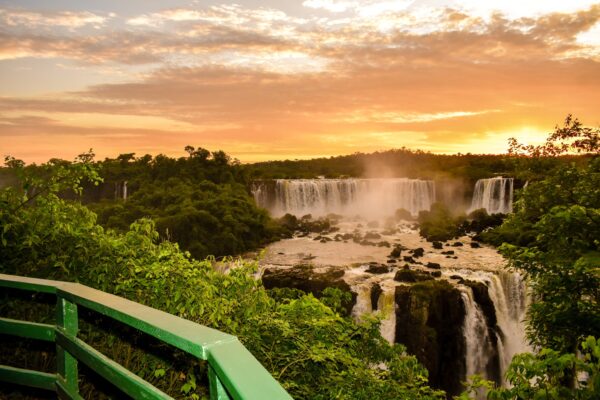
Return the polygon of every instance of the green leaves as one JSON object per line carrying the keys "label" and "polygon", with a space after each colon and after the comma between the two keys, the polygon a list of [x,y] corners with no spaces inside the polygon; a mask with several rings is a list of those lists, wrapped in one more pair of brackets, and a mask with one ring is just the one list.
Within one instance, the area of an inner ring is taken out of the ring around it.
{"label": "green leaves", "polygon": [[[515,355],[505,377],[511,385],[507,388],[498,388],[491,382],[485,380],[478,376],[471,377],[471,381],[467,384],[467,390],[459,396],[456,400],[466,400],[470,398],[483,388],[487,391],[487,398],[491,400],[499,399],[525,399],[558,400],[568,399],[577,400],[590,400],[597,399],[600,392],[600,343],[596,338],[589,336],[581,345],[581,356],[571,353],[563,353],[547,348],[542,348],[537,355],[527,353]],[[578,380],[578,373],[588,374],[584,379]]]}
{"label": "green leaves", "polygon": [[[4,239],[0,252],[0,272],[79,282],[238,336],[247,348],[299,399],[442,399],[444,394],[427,387],[427,373],[421,365],[400,346],[391,347],[379,334],[379,321],[375,318],[366,318],[360,326],[337,312],[350,294],[334,290],[326,290],[322,301],[298,291],[292,296],[271,297],[256,277],[257,264],[232,258],[196,260],[174,243],[160,238],[156,228],[161,225],[145,218],[137,219],[123,233],[104,229],[97,222],[96,215],[79,203],[59,198],[56,191],[67,181],[79,185],[87,172],[77,165],[79,175],[74,175],[73,164],[55,160],[44,178],[31,183],[49,189],[36,196],[35,200],[21,206],[22,194],[11,188],[0,190],[0,201],[17,210],[11,213],[0,208],[0,233]],[[200,254],[207,249],[244,249],[257,243],[265,232],[259,232],[267,215],[255,208],[244,188],[237,184],[219,185],[207,181],[199,191],[176,179],[165,185],[138,192],[140,209],[174,205],[164,217],[181,224],[180,230],[169,229],[170,235],[189,235],[207,246],[197,250]],[[136,347],[135,338],[114,333],[118,326],[101,326],[102,332],[83,332],[101,351],[125,364],[140,375],[180,398],[196,399],[205,394],[202,380],[207,370],[182,357],[165,358],[162,354],[147,353],[145,344]],[[135,204],[133,196],[127,203]],[[225,216],[227,223],[219,226]],[[168,166],[171,161],[160,159]],[[70,178],[59,181],[60,176]]]}

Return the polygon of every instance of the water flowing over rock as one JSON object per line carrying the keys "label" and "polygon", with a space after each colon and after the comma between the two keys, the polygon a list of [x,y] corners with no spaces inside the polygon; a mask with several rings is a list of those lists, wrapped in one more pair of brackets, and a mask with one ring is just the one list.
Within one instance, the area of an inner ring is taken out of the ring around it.
{"label": "water flowing over rock", "polygon": [[114,183],[115,188],[114,191],[114,195],[115,199],[121,199],[125,201],[127,200],[128,193],[127,182],[128,181],[120,181]]}
{"label": "water flowing over rock", "polygon": [[371,292],[371,286],[367,284],[368,285],[363,285],[353,288],[357,293],[356,303],[352,309],[351,315],[355,320],[360,321],[361,317],[371,312],[372,311]]}
{"label": "water flowing over rock", "polygon": [[[369,312],[381,317],[380,333],[391,343],[401,343],[428,369],[431,386],[446,390],[449,399],[463,391],[462,383],[472,374],[479,374],[501,385],[505,384],[503,377],[513,355],[531,350],[525,339],[525,315],[528,299],[525,282],[520,275],[505,269],[505,260],[492,248],[485,245],[475,248],[469,245],[470,240],[467,236],[460,239],[464,246],[452,247],[426,242],[406,221],[400,220],[393,226],[368,227],[372,219],[357,219],[353,217],[340,220],[336,225],[341,240],[323,243],[314,240],[317,234],[307,237],[297,236],[272,245],[263,263],[273,270],[262,277],[267,287],[294,287],[318,295],[328,285],[352,292],[353,300],[345,310],[358,322]],[[388,241],[391,248],[361,245],[361,241],[367,234]],[[398,250],[391,259],[396,262],[403,255],[412,259],[412,265],[389,263],[392,248]],[[311,265],[291,267],[305,262],[309,255]],[[287,271],[273,274],[277,270]]]}
{"label": "water flowing over rock", "polygon": [[526,284],[518,273],[503,271],[496,273],[481,271],[472,271],[468,277],[469,281],[465,281],[466,287],[461,287],[462,295],[466,310],[466,316],[464,324],[464,333],[467,346],[466,356],[467,376],[474,373],[482,374],[487,378],[501,384],[505,384],[503,377],[513,356],[519,353],[532,351],[526,339],[524,322],[526,314],[527,300]]}
{"label": "water flowing over rock", "polygon": [[391,179],[298,179],[255,182],[252,188],[252,192],[258,205],[269,210],[274,215],[281,215],[288,213],[299,216],[307,214],[318,215],[325,215],[331,213],[353,216],[359,214],[363,216],[378,217],[393,215],[397,209],[404,208],[414,215],[423,210],[428,210],[435,199],[435,182],[416,179],[398,178]]}
{"label": "water flowing over rock", "polygon": [[[465,354],[466,370],[466,377],[476,374],[480,374],[487,379],[499,382],[499,364],[497,340],[495,333],[495,314],[492,303],[491,311],[494,315],[493,320],[493,325],[490,317],[489,308],[487,314],[482,308],[481,299],[476,299],[477,288],[470,285],[460,287],[461,293],[466,311],[463,326],[463,333],[465,338],[466,348]],[[483,291],[489,302],[487,290],[482,291],[479,287],[480,296]]]}
{"label": "water flowing over rock", "polygon": [[382,337],[392,344],[395,342],[396,320],[395,287],[385,287],[383,291],[379,296],[377,309],[378,309],[382,317],[380,328]]}
{"label": "water flowing over rock", "polygon": [[498,274],[488,274],[489,281],[488,288],[490,297],[495,306],[500,332],[498,339],[498,345],[500,356],[500,370],[502,375],[505,373],[514,355],[519,353],[532,351],[526,338],[525,321],[528,298],[525,283],[523,279],[518,273],[502,271]]}
{"label": "water flowing over rock", "polygon": [[504,214],[512,212],[513,190],[513,178],[493,177],[495,178],[483,179],[478,180],[475,185],[471,207],[471,211],[483,208],[490,214],[500,213]]}
{"label": "water flowing over rock", "polygon": [[[478,374],[501,385],[506,385],[503,377],[513,356],[518,353],[532,351],[526,342],[524,321],[527,303],[526,286],[520,274],[506,271],[450,270],[445,272],[444,278],[436,280],[411,280],[411,284],[393,282],[387,277],[376,283],[362,282],[351,288],[358,296],[351,315],[359,322],[365,313],[374,312],[383,316],[380,328],[383,337],[391,343],[401,343],[424,364],[430,373],[430,381],[433,386],[443,389],[451,396],[459,394],[462,390],[462,383],[471,375]],[[449,283],[448,279],[459,278],[458,283]],[[478,399],[485,398],[483,393],[479,393]],[[377,306],[374,305],[374,296],[377,296]]]}

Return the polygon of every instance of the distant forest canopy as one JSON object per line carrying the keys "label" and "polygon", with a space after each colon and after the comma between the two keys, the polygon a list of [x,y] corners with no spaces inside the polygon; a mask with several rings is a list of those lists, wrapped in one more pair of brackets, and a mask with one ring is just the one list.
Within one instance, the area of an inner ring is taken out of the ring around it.
{"label": "distant forest canopy", "polygon": [[512,169],[506,159],[506,155],[474,155],[470,154],[444,155],[438,155],[428,152],[402,148],[366,154],[359,152],[349,155],[303,160],[270,161],[251,164],[247,165],[250,177],[256,179],[315,178],[321,176],[327,178],[352,177],[400,177],[430,179],[445,177],[458,177],[470,179],[477,179],[508,172]]}
{"label": "distant forest canopy", "polygon": [[[95,162],[103,181],[97,185],[84,182],[81,196],[63,191],[62,198],[78,198],[97,214],[99,223],[105,227],[125,232],[134,221],[144,217],[152,217],[162,238],[176,242],[196,258],[239,254],[262,246],[287,234],[286,229],[256,204],[250,191],[251,182],[256,179],[335,177],[404,177],[446,180],[459,180],[465,183],[450,193],[451,197],[465,197],[470,195],[475,180],[497,175],[522,176],[522,182],[538,174],[541,179],[552,167],[565,162],[582,160],[582,156],[548,157],[546,161],[531,160],[530,164],[536,168],[524,168],[522,159],[518,162],[507,155],[437,155],[420,151],[400,149],[368,154],[359,153],[351,155],[300,161],[275,161],[244,165],[222,151],[211,152],[205,149],[186,146],[187,157],[172,158],[164,155],[135,157],[134,153],[122,154],[115,158]],[[53,158],[44,165],[30,165],[25,168],[29,173],[43,177],[50,174],[50,170],[70,162]],[[18,183],[10,168],[0,168],[0,187]]]}
{"label": "distant forest canopy", "polygon": [[[358,153],[351,155],[305,160],[274,161],[251,164],[242,164],[222,151],[210,151],[200,147],[185,146],[186,157],[173,158],[164,155],[136,157],[132,152],[94,162],[102,181],[99,185],[82,182],[83,193],[62,192],[61,197],[73,199],[78,198],[97,214],[99,223],[105,227],[125,232],[138,219],[148,217],[153,219],[162,238],[176,242],[196,258],[239,254],[254,249],[288,234],[284,226],[271,218],[266,211],[257,206],[250,191],[252,180],[281,178],[400,177],[435,179],[450,184],[440,185],[439,192],[446,204],[452,204],[453,199],[464,199],[471,195],[475,180],[500,175],[515,177],[521,181],[541,179],[558,166],[570,163],[583,164],[590,155],[538,154],[534,157],[523,155],[515,142],[509,149],[513,153],[502,155],[439,155],[404,148],[369,154]],[[53,158],[47,164],[26,166],[23,170],[42,179],[54,170],[71,162]],[[19,184],[13,168],[0,168],[0,187]],[[7,157],[7,165],[23,165],[22,161]],[[91,151],[82,155],[92,161],[94,155]],[[567,120],[566,126],[570,127],[574,120]]]}

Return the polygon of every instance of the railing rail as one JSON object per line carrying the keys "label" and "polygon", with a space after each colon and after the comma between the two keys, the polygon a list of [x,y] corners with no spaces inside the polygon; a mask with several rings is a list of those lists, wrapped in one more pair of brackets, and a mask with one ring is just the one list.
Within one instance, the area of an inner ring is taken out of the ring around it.
{"label": "railing rail", "polygon": [[55,294],[57,299],[56,324],[52,325],[9,319],[0,317],[0,333],[40,340],[56,342],[57,373],[53,374],[11,367],[0,364],[0,381],[55,391],[61,399],[80,399],[78,387],[78,362],[82,362],[128,395],[136,399],[171,399],[168,395],[99,352],[78,338],[78,306],[92,310],[125,324],[208,362],[208,374],[211,399],[259,400],[292,398],[269,373],[235,337],[150,307],[76,283],[47,280],[0,274],[0,286],[27,291]]}

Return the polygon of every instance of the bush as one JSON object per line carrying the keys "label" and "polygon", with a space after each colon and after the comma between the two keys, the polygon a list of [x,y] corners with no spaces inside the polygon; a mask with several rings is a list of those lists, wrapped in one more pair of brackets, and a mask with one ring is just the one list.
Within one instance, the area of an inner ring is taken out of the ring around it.
{"label": "bush", "polygon": [[437,203],[432,204],[430,211],[421,211],[418,218],[419,224],[419,233],[428,241],[446,241],[457,237],[465,233],[463,224],[466,218],[462,217],[457,217],[453,216],[444,204],[437,202]]}

